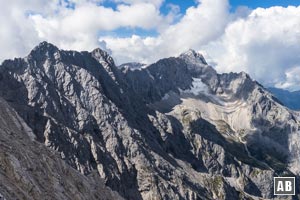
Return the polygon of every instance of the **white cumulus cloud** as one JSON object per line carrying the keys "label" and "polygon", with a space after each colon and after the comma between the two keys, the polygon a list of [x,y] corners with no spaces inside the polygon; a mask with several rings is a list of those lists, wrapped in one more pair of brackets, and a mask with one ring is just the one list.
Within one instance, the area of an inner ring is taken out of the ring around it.
{"label": "white cumulus cloud", "polygon": [[[260,8],[252,10],[246,7],[240,7],[232,14],[228,0],[196,0],[195,6],[190,7],[184,12],[179,13],[179,7],[164,0],[50,0],[11,0],[2,4],[0,15],[0,62],[7,58],[25,56],[35,45],[44,40],[51,42],[63,49],[90,50],[99,46],[111,52],[119,64],[130,61],[138,61],[146,63],[154,62],[163,57],[175,56],[190,48],[206,53],[219,72],[235,72],[246,71],[255,79],[267,86],[274,86],[294,90],[300,89],[300,6]],[[149,35],[139,35],[139,31],[133,32],[131,36],[118,35],[121,27],[130,30],[139,29],[158,33]],[[169,9],[169,13],[161,13],[162,5]],[[106,6],[105,2],[115,3],[114,9]],[[108,35],[111,31],[114,35]]]}
{"label": "white cumulus cloud", "polygon": [[39,12],[47,14],[47,13],[52,11],[55,7],[56,3],[54,0],[50,2],[46,0],[29,0],[25,1],[21,0],[9,0],[1,3],[0,22],[0,46],[1,44],[0,53],[0,62],[7,58],[13,58],[17,56],[23,56],[27,54],[29,50],[35,46],[39,40],[38,41],[38,36],[33,26],[33,22],[28,19],[28,15],[33,12]]}
{"label": "white cumulus cloud", "polygon": [[58,14],[44,17],[43,15],[32,15],[31,18],[38,33],[40,38],[43,38],[58,45],[63,48],[79,50],[90,50],[98,46],[98,33],[102,31],[109,31],[117,29],[121,27],[129,27],[133,28],[138,27],[144,29],[155,29],[168,23],[166,19],[162,16],[157,8],[153,4],[147,3],[140,3],[129,5],[121,4],[117,6],[116,10],[106,7],[87,2],[87,3],[78,4],[75,9],[62,9]]}
{"label": "white cumulus cloud", "polygon": [[281,82],[277,82],[275,85],[275,87],[286,89],[291,89],[289,90],[295,91],[300,89],[300,66],[296,67],[290,68],[285,71],[285,79]]}
{"label": "white cumulus cloud", "polygon": [[[272,86],[287,81],[288,83],[290,78],[289,74],[295,66],[300,66],[300,7],[290,6],[286,8],[282,7],[273,7],[265,9],[259,8],[252,11],[247,17],[238,19],[229,24],[226,28],[225,33],[223,37],[206,48],[218,64],[216,69],[221,72],[240,71],[245,71],[260,82],[267,86]],[[282,84],[281,86],[288,89],[296,88],[300,89],[300,85],[296,86],[292,86],[288,84]],[[296,76],[300,76],[299,72]]]}
{"label": "white cumulus cloud", "polygon": [[139,28],[147,30],[159,30],[171,23],[174,13],[170,11],[169,15],[164,15],[160,13],[160,6],[163,2],[162,0],[150,1],[145,0],[141,1],[127,0],[122,1],[116,0],[117,4],[115,9],[106,7],[102,3],[106,0],[54,0],[50,1],[44,0],[29,0],[25,1],[19,0],[12,0],[6,2],[0,13],[0,43],[2,47],[0,51],[0,60],[21,56],[25,56],[35,45],[44,40],[53,43],[61,48],[79,50],[91,50],[99,46],[98,35],[104,31],[112,31],[123,27],[128,28]]}
{"label": "white cumulus cloud", "polygon": [[106,37],[102,37],[98,40],[106,42],[106,47],[112,50],[113,55],[117,57],[119,62],[138,60],[142,62],[153,62],[159,58],[176,55],[191,48],[198,49],[202,46],[208,44],[208,43],[217,39],[222,35],[229,19],[229,5],[227,0],[201,0],[197,6],[198,7],[191,7],[187,9],[186,13],[178,23],[169,26],[161,31],[159,36],[155,37],[142,37],[135,35],[126,38]]}

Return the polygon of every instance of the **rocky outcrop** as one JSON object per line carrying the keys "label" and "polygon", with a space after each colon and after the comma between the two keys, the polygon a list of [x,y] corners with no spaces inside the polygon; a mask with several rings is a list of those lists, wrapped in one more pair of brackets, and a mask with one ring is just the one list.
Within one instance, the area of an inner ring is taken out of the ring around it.
{"label": "rocky outcrop", "polygon": [[135,69],[128,67],[116,67],[111,57],[100,49],[88,52],[63,51],[48,43],[44,42],[37,46],[26,58],[4,61],[0,68],[0,94],[26,123],[37,140],[58,153],[72,167],[89,177],[95,169],[106,185],[127,199],[242,199],[273,198],[273,176],[282,175],[298,176],[297,164],[299,155],[298,140],[299,114],[288,110],[260,85],[244,73],[219,74],[209,66],[201,55],[191,50],[176,58],[167,58],[150,65]]}
{"label": "rocky outcrop", "polygon": [[100,179],[96,171],[92,171],[88,176],[84,176],[64,162],[60,157],[58,152],[49,150],[43,145],[35,141],[35,136],[32,131],[17,113],[0,97],[0,174],[0,200],[26,199],[30,200],[51,199],[71,200],[76,199],[80,200],[87,199],[100,199],[104,200],[113,199],[122,199],[118,194],[113,192],[105,186],[104,181]]}

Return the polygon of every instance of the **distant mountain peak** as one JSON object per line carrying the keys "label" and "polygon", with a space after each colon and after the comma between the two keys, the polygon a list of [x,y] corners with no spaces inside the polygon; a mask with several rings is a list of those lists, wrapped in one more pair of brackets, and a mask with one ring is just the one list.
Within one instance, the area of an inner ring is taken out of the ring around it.
{"label": "distant mountain peak", "polygon": [[57,46],[53,45],[53,44],[46,41],[44,41],[42,42],[35,47],[32,51],[39,51],[48,50],[52,50],[56,49],[54,50],[59,50]]}
{"label": "distant mountain peak", "polygon": [[189,49],[189,50],[181,54],[179,57],[182,58],[188,59],[194,62],[199,62],[199,60],[202,64],[207,65],[207,63],[203,55],[200,53],[192,49]]}
{"label": "distant mountain peak", "polygon": [[91,52],[95,55],[99,55],[104,56],[106,57],[110,55],[105,51],[100,48],[96,48]]}
{"label": "distant mountain peak", "polygon": [[292,92],[287,90],[273,87],[270,87],[266,89],[269,91],[277,98],[286,106],[291,109],[300,111],[300,105],[299,101],[300,95],[300,91],[296,91]]}
{"label": "distant mountain peak", "polygon": [[105,62],[109,63],[111,65],[115,65],[114,62],[113,58],[109,55],[109,53],[99,48],[95,48],[97,49],[94,49],[91,53],[96,60],[101,63],[102,62],[104,61]]}
{"label": "distant mountain peak", "polygon": [[59,49],[57,46],[56,46],[48,42],[44,41],[43,41],[33,49],[30,53],[28,57],[30,58],[31,57],[38,60],[43,60],[47,57],[48,58],[51,56],[49,55],[53,55],[60,50]]}

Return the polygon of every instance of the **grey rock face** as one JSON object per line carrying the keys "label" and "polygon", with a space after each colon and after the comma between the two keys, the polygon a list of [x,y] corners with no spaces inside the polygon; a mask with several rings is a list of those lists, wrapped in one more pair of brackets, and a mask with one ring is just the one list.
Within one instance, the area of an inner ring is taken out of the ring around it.
{"label": "grey rock face", "polygon": [[288,110],[280,104],[261,86],[244,73],[219,74],[209,66],[201,55],[193,51],[186,52],[177,58],[166,58],[148,66],[133,70],[126,67],[116,67],[111,56],[99,49],[89,52],[63,51],[48,43],[43,42],[25,58],[5,61],[0,68],[0,95],[15,109],[31,130],[38,141],[44,143],[51,149],[56,150],[67,163],[84,174],[89,176],[95,168],[108,186],[127,199],[244,199],[273,198],[273,175],[298,175],[299,141],[299,114]]}
{"label": "grey rock face", "polygon": [[31,130],[16,112],[0,97],[0,173],[0,200],[21,199],[35,200],[46,199],[53,199],[70,200],[76,199],[80,200],[87,199],[100,199],[104,200],[113,199],[122,199],[118,194],[113,192],[105,186],[104,181],[102,181],[95,171],[91,172],[89,176],[85,176],[69,166],[60,158],[59,153],[48,149],[43,145],[34,140],[34,136]]}

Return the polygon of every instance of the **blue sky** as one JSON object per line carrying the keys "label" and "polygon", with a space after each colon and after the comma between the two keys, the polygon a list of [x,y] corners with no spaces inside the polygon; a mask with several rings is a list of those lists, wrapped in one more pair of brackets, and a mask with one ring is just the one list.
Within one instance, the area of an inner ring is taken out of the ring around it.
{"label": "blue sky", "polygon": [[300,5],[300,1],[298,0],[245,0],[230,0],[230,3],[233,8],[237,7],[238,6],[246,6],[253,9],[259,7],[267,8],[273,6],[283,6],[285,7],[291,5],[296,5],[294,6]]}
{"label": "blue sky", "polygon": [[[283,6],[296,5],[294,6],[300,5],[300,1],[298,0],[230,0],[230,5],[234,8],[238,7],[239,6],[247,6],[250,8],[254,8],[261,7],[265,8],[273,6]],[[166,2],[167,4],[170,3],[178,5],[184,10],[187,8],[196,4],[194,0],[167,0]]]}
{"label": "blue sky", "polygon": [[[237,8],[242,6],[244,7],[245,6],[252,10],[258,8],[258,7],[267,8],[274,6],[281,6],[285,7],[290,6],[299,6],[300,4],[300,0],[246,0],[248,1],[242,0],[229,0],[230,6],[230,12],[234,13]],[[111,35],[116,35],[120,37],[127,37],[133,34],[139,35],[142,36],[155,36],[159,33],[154,29],[150,30],[147,30],[139,28],[126,28],[123,27],[113,31],[103,32],[100,33],[100,36]],[[170,9],[170,4],[176,5],[179,7],[181,15],[184,15],[186,11],[189,7],[194,7],[198,6],[196,0],[165,0],[161,7],[160,8],[161,13],[165,15],[169,13]],[[111,1],[105,1],[103,5],[107,7],[112,7],[110,8],[116,9],[117,4],[116,4]]]}
{"label": "blue sky", "polygon": [[[284,7],[293,5],[296,6],[300,5],[300,0],[231,0],[229,1],[231,8],[231,10],[234,11],[237,7],[242,6],[246,6],[252,9],[259,8],[257,7],[267,8],[273,6],[282,6]],[[166,0],[165,3],[165,5],[171,3],[172,4],[179,5],[181,9],[181,12],[185,12],[185,10],[191,6],[196,6],[196,4],[195,0]],[[166,6],[162,6],[162,11],[165,13],[167,9]]]}

